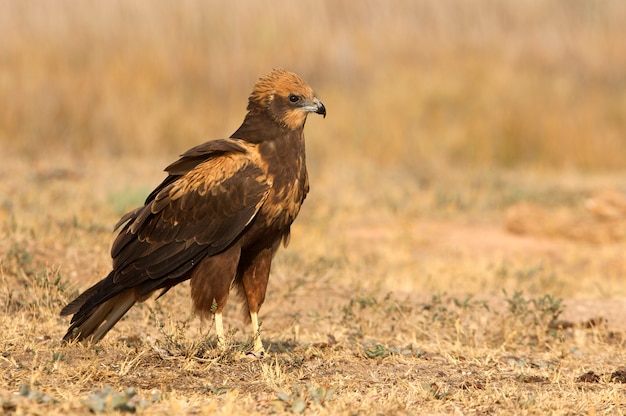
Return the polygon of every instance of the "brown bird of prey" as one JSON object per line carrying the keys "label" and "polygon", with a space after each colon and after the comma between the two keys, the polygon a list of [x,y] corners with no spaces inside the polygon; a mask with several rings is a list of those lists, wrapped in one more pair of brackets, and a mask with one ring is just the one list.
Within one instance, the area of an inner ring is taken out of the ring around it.
{"label": "brown bird of prey", "polygon": [[248,100],[247,113],[242,124],[229,138],[210,141],[192,148],[165,169],[169,176],[147,197],[144,205],[124,215],[114,229],[122,227],[111,248],[113,269],[106,277],[88,289],[62,309],[61,315],[74,314],[64,340],[82,340],[99,341],[135,303],[143,301],[156,291],[162,295],[175,285],[189,279],[194,310],[202,317],[214,316],[218,347],[225,345],[222,314],[232,287],[240,294],[251,321],[255,352],[263,352],[257,315],[265,297],[272,259],[281,244],[288,244],[291,225],[298,214],[309,188],[305,159],[304,125],[309,113],[326,114],[326,109],[309,85],[297,75],[282,69],[276,69],[259,78]]}

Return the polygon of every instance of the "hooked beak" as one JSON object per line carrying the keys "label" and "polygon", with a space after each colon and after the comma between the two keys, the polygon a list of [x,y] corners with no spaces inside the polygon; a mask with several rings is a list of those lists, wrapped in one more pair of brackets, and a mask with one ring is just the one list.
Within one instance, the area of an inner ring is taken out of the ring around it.
{"label": "hooked beak", "polygon": [[323,118],[327,117],[326,116],[326,109],[324,105],[319,99],[316,98],[315,97],[313,101],[317,108],[316,107],[315,113],[323,115]]}
{"label": "hooked beak", "polygon": [[313,98],[312,100],[308,101],[307,105],[303,106],[302,109],[308,112],[314,112],[314,113],[323,115],[324,119],[326,116],[326,109],[323,103],[317,98]]}

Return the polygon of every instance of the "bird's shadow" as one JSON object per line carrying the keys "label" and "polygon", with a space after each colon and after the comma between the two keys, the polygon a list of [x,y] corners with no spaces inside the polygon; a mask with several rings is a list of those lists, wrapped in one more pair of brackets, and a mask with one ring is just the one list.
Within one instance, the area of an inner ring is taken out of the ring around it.
{"label": "bird's shadow", "polygon": [[245,341],[232,341],[228,343],[225,349],[221,349],[217,344],[216,340],[213,339],[202,342],[193,353],[194,358],[203,360],[208,359],[216,359],[225,360],[232,359],[243,356],[250,358],[261,358],[276,354],[292,354],[305,345],[293,341],[264,341],[263,346],[265,351],[262,353],[255,353],[253,350],[253,343],[251,340]]}
{"label": "bird's shadow", "polygon": [[292,352],[298,348],[304,345],[294,341],[270,341],[264,343],[264,347],[267,353],[287,353]]}

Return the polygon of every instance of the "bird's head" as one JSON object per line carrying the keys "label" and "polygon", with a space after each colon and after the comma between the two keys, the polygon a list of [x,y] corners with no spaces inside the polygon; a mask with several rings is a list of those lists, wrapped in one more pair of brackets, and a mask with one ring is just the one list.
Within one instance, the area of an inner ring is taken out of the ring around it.
{"label": "bird's head", "polygon": [[278,68],[261,77],[254,86],[249,99],[248,110],[252,112],[260,111],[268,113],[277,123],[293,130],[299,129],[304,126],[308,113],[312,112],[326,116],[326,109],[322,102],[318,99],[310,86],[297,75],[282,68]]}

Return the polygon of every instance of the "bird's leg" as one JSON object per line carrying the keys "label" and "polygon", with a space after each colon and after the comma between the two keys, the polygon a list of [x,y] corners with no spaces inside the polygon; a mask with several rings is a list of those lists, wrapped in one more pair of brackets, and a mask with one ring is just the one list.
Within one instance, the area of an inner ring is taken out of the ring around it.
{"label": "bird's leg", "polygon": [[215,327],[217,338],[217,347],[221,349],[225,349],[226,347],[224,335],[222,313],[220,312],[214,314],[215,323]]}
{"label": "bird's leg", "polygon": [[264,348],[262,344],[260,333],[260,328],[258,322],[258,316],[256,312],[251,312],[250,314],[253,333],[253,352],[256,354],[264,354]]}
{"label": "bird's leg", "polygon": [[[240,289],[243,289],[251,322],[253,334],[253,349],[250,354],[259,358],[263,355],[264,350],[260,334],[258,318],[258,312],[264,300],[268,282],[270,267],[274,249],[273,246],[254,252],[246,253],[246,264],[242,272],[241,285]],[[276,248],[280,242],[279,239],[276,244]]]}
{"label": "bird's leg", "polygon": [[217,341],[217,347],[223,349],[226,347],[222,315],[223,310],[226,305],[232,280],[236,276],[240,253],[240,249],[239,245],[233,245],[228,249],[215,256],[206,256],[192,269],[190,283],[194,310],[199,316],[208,320],[213,316]]}

